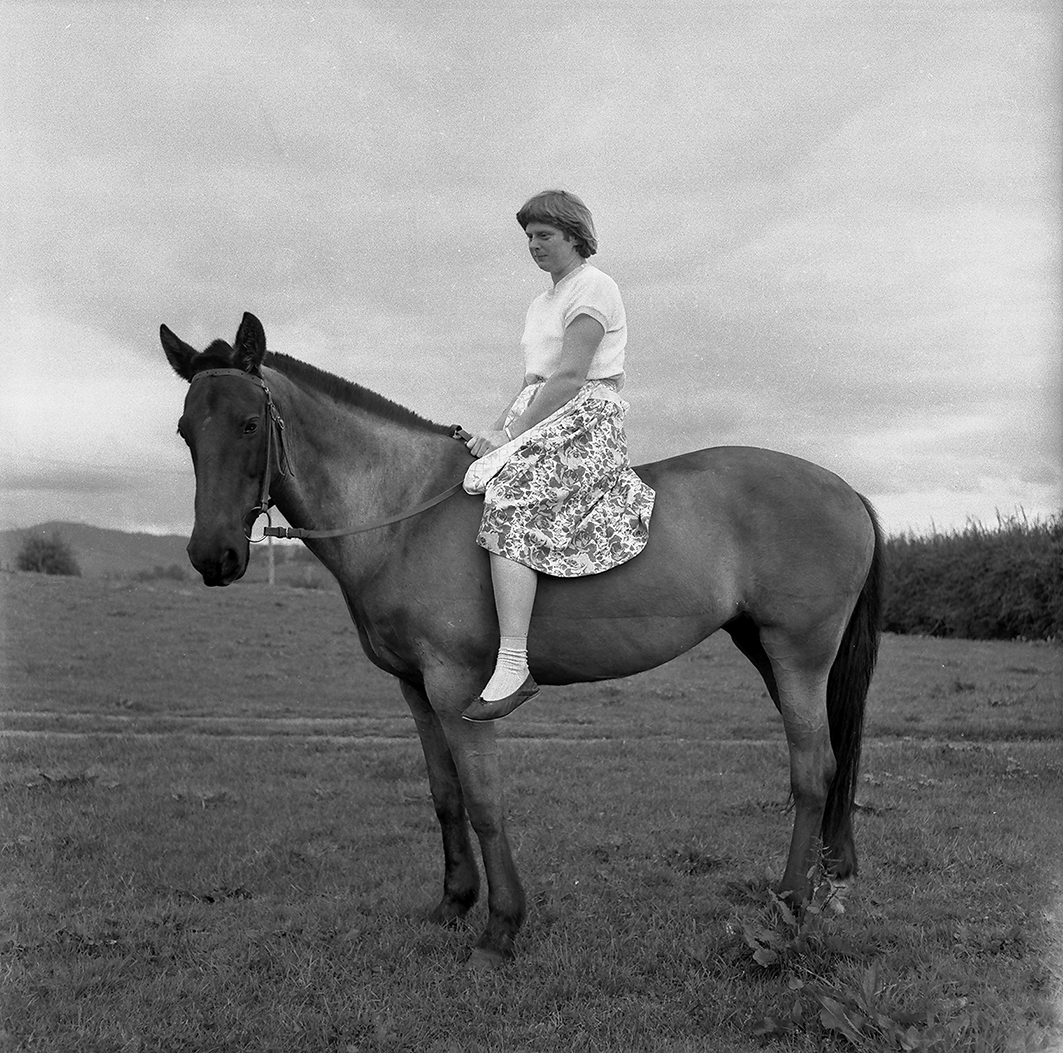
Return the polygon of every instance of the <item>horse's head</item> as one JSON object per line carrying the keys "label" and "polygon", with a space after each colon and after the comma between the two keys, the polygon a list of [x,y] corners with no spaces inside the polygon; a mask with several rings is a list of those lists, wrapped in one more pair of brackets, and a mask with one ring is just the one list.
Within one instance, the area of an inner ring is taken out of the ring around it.
{"label": "horse's head", "polygon": [[263,327],[255,316],[245,313],[233,346],[217,340],[202,352],[197,352],[162,325],[159,334],[168,360],[176,372],[190,383],[178,429],[191,451],[196,483],[194,528],[187,549],[191,562],[208,586],[226,586],[244,575],[249,557],[249,533],[269,483],[271,423],[268,400],[259,372],[266,349]]}

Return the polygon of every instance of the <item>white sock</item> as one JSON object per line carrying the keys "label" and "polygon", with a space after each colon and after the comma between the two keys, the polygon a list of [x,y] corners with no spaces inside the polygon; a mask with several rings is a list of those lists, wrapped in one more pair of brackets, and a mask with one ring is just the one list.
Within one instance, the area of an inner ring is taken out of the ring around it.
{"label": "white sock", "polygon": [[486,701],[493,701],[506,697],[519,689],[529,675],[529,669],[527,659],[527,637],[502,637],[495,670],[487,685],[480,695]]}

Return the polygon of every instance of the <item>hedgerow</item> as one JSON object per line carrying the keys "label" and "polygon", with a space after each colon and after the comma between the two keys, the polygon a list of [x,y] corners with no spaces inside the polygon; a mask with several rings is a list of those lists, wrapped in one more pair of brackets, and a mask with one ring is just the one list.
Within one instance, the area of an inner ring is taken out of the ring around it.
{"label": "hedgerow", "polygon": [[1026,516],[999,517],[994,528],[972,521],[962,530],[923,536],[906,535],[890,538],[886,544],[888,567],[884,627],[889,632],[975,639],[1013,639],[1050,640],[1063,638],[1063,512],[1045,521],[1031,521]]}

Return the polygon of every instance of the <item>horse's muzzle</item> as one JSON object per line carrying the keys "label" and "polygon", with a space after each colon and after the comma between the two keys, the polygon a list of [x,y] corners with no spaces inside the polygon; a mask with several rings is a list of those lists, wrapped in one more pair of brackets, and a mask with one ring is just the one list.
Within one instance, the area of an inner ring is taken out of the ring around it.
{"label": "horse's muzzle", "polygon": [[244,538],[242,545],[228,546],[221,544],[201,546],[194,535],[187,548],[191,564],[202,577],[204,584],[209,587],[224,587],[234,582],[243,576],[247,568],[249,557],[248,545]]}

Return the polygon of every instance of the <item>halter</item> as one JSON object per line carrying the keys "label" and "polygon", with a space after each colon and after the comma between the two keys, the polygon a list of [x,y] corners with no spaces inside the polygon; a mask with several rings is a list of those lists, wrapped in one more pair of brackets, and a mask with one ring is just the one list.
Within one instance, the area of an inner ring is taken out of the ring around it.
{"label": "halter", "polygon": [[[349,527],[325,530],[289,527],[273,527],[269,511],[274,503],[270,495],[272,451],[275,442],[278,450],[278,469],[282,476],[294,476],[285,441],[285,423],[273,401],[269,386],[259,377],[238,368],[218,368],[201,371],[192,377],[191,384],[201,378],[220,376],[234,376],[248,380],[260,387],[264,394],[269,420],[267,431],[265,464],[257,503],[245,518],[245,536],[251,543],[258,543],[269,537],[291,539],[328,538],[369,531],[413,517],[446,500],[462,488],[462,482],[456,483],[443,492],[404,512]],[[252,538],[251,531],[256,520],[264,514],[267,518],[267,524],[260,538]],[[450,437],[465,443],[471,436],[458,425],[451,425]]]}

